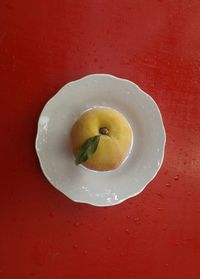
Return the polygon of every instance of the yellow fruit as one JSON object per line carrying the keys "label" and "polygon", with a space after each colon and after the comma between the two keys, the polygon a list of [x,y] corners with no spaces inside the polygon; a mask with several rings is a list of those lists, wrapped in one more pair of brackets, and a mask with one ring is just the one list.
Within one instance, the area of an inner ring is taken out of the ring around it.
{"label": "yellow fruit", "polygon": [[120,113],[110,108],[99,107],[91,109],[82,114],[80,118],[76,121],[72,128],[71,133],[71,143],[73,154],[76,156],[81,147],[86,140],[97,135],[100,135],[100,140],[97,149],[90,158],[86,161],[82,163],[85,167],[94,170],[103,171],[107,171],[115,169],[123,162],[131,146],[132,142],[132,131],[130,126],[128,122],[124,116]]}

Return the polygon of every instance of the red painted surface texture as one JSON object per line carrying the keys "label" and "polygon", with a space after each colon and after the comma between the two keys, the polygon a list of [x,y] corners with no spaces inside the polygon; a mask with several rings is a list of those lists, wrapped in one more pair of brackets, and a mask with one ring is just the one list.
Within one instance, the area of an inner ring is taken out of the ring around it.
{"label": "red painted surface texture", "polygon": [[[200,167],[199,163],[200,147],[200,109],[200,1],[173,0],[165,1],[126,0],[122,1],[96,0],[52,0],[8,1],[2,0],[0,4],[0,72],[1,114],[0,120],[1,136],[0,162],[1,166],[0,193],[0,279],[22,278],[55,279],[73,278],[88,279],[94,278],[145,279],[171,278],[192,279],[200,279]],[[97,208],[87,205],[74,203],[56,190],[47,182],[40,169],[34,146],[38,116],[45,102],[57,92],[65,83],[91,73],[109,73],[132,80],[155,99],[161,109],[167,134],[166,154],[163,166],[158,175],[141,194],[117,206],[106,208]]]}

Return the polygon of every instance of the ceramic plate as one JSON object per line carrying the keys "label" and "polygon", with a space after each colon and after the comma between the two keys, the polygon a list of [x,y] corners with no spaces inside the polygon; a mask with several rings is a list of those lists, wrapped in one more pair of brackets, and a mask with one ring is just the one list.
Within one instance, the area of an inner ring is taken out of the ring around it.
{"label": "ceramic plate", "polygon": [[[98,206],[109,206],[118,204],[127,199],[140,193],[155,176],[162,165],[164,154],[164,150],[166,137],[161,115],[158,107],[152,98],[131,81],[119,78],[106,74],[93,74],[67,84],[52,98],[48,101],[41,113],[38,124],[38,128],[36,140],[36,150],[39,158],[40,164],[45,176],[55,188],[74,201],[86,203]],[[74,123],[85,110],[99,106],[110,107],[122,113],[127,119],[132,128],[133,134],[133,144],[131,152],[126,160],[117,170],[106,172],[95,172],[80,166],[75,165],[69,142],[69,137],[71,128]]]}

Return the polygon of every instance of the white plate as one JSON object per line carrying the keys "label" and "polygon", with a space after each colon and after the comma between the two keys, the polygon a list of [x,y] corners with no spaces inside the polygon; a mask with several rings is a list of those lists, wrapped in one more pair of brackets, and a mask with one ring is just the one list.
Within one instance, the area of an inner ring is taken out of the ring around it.
{"label": "white plate", "polygon": [[[137,85],[130,81],[105,74],[93,74],[85,77],[79,80],[68,83],[52,98],[48,101],[41,113],[38,124],[38,130],[36,140],[36,149],[40,162],[41,167],[46,177],[52,185],[72,200],[90,204],[97,206],[108,206],[118,204],[127,199],[140,193],[145,187],[155,176],[162,165],[166,138],[165,131],[159,109],[154,100],[147,94],[140,89]],[[74,164],[74,160],[69,143],[69,136],[71,128],[76,119],[86,110],[96,106],[106,106],[117,110],[125,116],[131,125],[133,132],[133,144],[132,151],[126,161],[116,170],[108,172],[95,172]]]}

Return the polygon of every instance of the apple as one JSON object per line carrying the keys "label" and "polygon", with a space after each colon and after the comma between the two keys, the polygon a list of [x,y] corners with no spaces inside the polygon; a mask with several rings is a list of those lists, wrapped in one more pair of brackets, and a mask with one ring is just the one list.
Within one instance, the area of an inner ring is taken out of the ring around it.
{"label": "apple", "polygon": [[86,167],[93,170],[100,171],[107,171],[116,169],[120,166],[127,156],[132,144],[132,130],[126,118],[122,114],[115,110],[110,108],[104,107],[98,107],[90,109],[83,113],[80,117],[75,123],[72,128],[70,137],[71,145],[73,153],[76,158],[76,164],[82,164]]}

